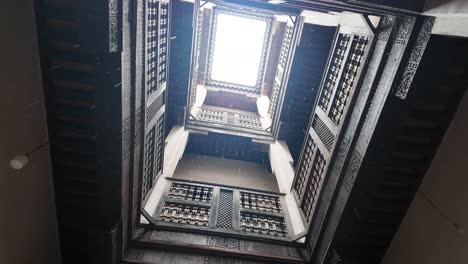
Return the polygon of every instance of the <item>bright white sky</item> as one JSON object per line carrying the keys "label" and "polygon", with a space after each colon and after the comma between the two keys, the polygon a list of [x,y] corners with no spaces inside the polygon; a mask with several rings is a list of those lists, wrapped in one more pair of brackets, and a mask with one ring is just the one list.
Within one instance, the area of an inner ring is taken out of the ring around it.
{"label": "bright white sky", "polygon": [[214,80],[249,86],[255,86],[257,82],[258,74],[261,58],[266,27],[266,21],[225,14],[219,14],[217,20],[216,32],[212,66],[211,73],[211,79]]}

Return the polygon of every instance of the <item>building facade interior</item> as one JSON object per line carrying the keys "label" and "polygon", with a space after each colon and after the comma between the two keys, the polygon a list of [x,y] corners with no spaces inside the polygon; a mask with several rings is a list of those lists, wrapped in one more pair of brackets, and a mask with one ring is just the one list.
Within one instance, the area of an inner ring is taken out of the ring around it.
{"label": "building facade interior", "polygon": [[468,139],[468,4],[461,0],[117,0],[96,1],[38,0],[16,2],[2,9],[2,77],[3,128],[2,155],[0,238],[0,263],[129,263],[259,264],[266,263],[363,264],[468,263],[468,214],[466,210],[468,183],[466,172]]}

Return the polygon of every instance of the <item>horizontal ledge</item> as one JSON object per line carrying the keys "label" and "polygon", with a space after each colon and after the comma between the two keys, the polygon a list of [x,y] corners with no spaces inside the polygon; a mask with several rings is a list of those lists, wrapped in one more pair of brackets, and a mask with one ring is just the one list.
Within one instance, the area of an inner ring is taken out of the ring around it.
{"label": "horizontal ledge", "polygon": [[185,243],[162,240],[141,239],[134,241],[134,246],[143,248],[162,249],[177,252],[181,251],[176,249],[183,249],[183,251],[192,253],[196,254],[200,254],[216,255],[226,257],[236,257],[248,259],[254,259],[259,260],[268,261],[268,263],[306,263],[304,259],[292,257],[281,256],[277,256],[261,252],[222,248],[211,247],[200,245]]}
{"label": "horizontal ledge", "polygon": [[167,180],[182,182],[197,184],[208,186],[216,186],[230,189],[235,190],[233,189],[239,190],[243,190],[256,193],[263,194],[270,194],[282,196],[286,195],[285,193],[269,191],[265,190],[261,190],[243,187],[236,186],[224,184],[214,183],[199,181],[185,179],[181,179],[172,177],[166,177]]}
{"label": "horizontal ledge", "polygon": [[189,200],[178,199],[174,198],[169,198],[169,197],[164,201],[167,203],[175,203],[185,205],[183,204],[190,205],[207,207],[211,207],[211,201],[209,202],[205,202]]}
{"label": "horizontal ledge", "polygon": [[285,214],[283,213],[272,212],[266,211],[257,210],[248,208],[244,208],[240,207],[240,212],[242,212],[246,213],[259,215],[272,216],[280,218],[285,218]]}
{"label": "horizontal ledge", "polygon": [[191,233],[195,233],[207,235],[216,235],[234,238],[238,239],[242,239],[267,242],[282,243],[295,246],[300,245],[304,245],[293,241],[288,237],[273,236],[253,233],[240,230],[228,229],[216,227],[201,226],[186,224],[167,222],[160,220],[156,220],[154,224],[149,226],[151,229],[160,230],[174,231]]}

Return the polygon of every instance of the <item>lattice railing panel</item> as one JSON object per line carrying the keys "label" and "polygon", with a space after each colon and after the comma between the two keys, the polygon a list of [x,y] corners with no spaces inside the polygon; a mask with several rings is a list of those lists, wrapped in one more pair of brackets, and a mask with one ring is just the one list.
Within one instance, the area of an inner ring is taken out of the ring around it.
{"label": "lattice railing panel", "polygon": [[159,2],[156,0],[147,0],[146,23],[146,61],[147,65],[146,72],[147,78],[146,76],[147,94],[149,96],[158,89],[157,81],[158,53],[158,24]]}
{"label": "lattice railing panel", "polygon": [[216,227],[230,229],[232,229],[233,225],[233,192],[228,190],[220,190],[219,200],[218,205],[218,214],[216,223]]}
{"label": "lattice railing panel", "polygon": [[164,1],[160,1],[160,8],[159,17],[160,15],[159,24],[159,49],[158,54],[159,52],[158,65],[158,86],[162,85],[166,81],[167,73],[166,75],[167,70],[168,52],[169,20],[169,3]]}
{"label": "lattice railing panel", "polygon": [[260,117],[256,116],[245,115],[239,114],[239,126],[249,128],[258,130],[262,130],[262,125],[260,119]]}
{"label": "lattice railing panel", "polygon": [[202,121],[218,123],[223,123],[223,118],[224,112],[219,110],[210,109],[204,108],[202,108],[197,114],[197,119]]}
{"label": "lattice railing panel", "polygon": [[323,174],[326,163],[326,161],[319,149],[318,149],[315,157],[311,173],[309,177],[303,200],[301,205],[301,209],[308,222],[310,220],[310,216],[311,218],[313,206],[318,197],[319,187],[323,179]]}
{"label": "lattice railing panel", "polygon": [[166,202],[163,207],[160,216],[160,220],[167,222],[200,226],[209,226],[209,221],[210,207],[175,203],[170,203]]}
{"label": "lattice railing panel", "polygon": [[240,202],[241,208],[256,210],[262,211],[271,212],[281,213],[282,211],[281,205],[279,197],[275,196],[270,196],[262,194],[253,193],[247,192],[240,192],[240,197],[241,201]]}
{"label": "lattice railing panel", "polygon": [[317,201],[329,167],[332,163],[337,141],[343,128],[343,120],[350,106],[351,100],[358,83],[363,65],[366,59],[369,44],[372,38],[369,32],[354,28],[345,26],[338,29],[328,63],[327,69],[322,80],[321,94],[317,101],[317,106],[311,116],[310,125],[308,132],[308,137],[303,148],[298,169],[296,173],[293,187],[297,204],[302,213],[303,219],[307,224],[311,223]]}
{"label": "lattice railing panel", "polygon": [[213,188],[209,187],[179,183],[173,183],[170,188],[168,195],[169,198],[177,199],[182,200],[200,202],[207,203],[211,203],[213,194]]}
{"label": "lattice railing panel", "polygon": [[234,127],[247,128],[264,132],[262,122],[260,117],[254,113],[250,114],[241,113],[232,111],[228,111],[223,109],[218,109],[212,108],[204,107],[199,109],[196,115],[196,121],[202,121],[212,123],[217,123],[227,125]]}
{"label": "lattice railing panel", "polygon": [[278,62],[278,66],[276,70],[276,78],[275,78],[270,96],[270,102],[268,110],[268,116],[273,119],[275,112],[275,110],[278,104],[279,95],[281,87],[281,82],[285,69],[289,53],[291,47],[293,32],[294,29],[292,25],[286,25],[285,33],[283,39]]}
{"label": "lattice railing panel", "polygon": [[335,140],[335,136],[334,135],[326,125],[320,118],[318,115],[315,115],[313,121],[312,126],[314,130],[317,134],[320,139],[327,149],[329,151],[331,151],[333,144]]}
{"label": "lattice railing panel", "polygon": [[250,191],[204,184],[190,183],[174,181],[166,191],[162,198],[157,210],[158,217],[156,221],[158,225],[174,228],[180,227],[179,224],[185,224],[192,225],[192,228],[202,232],[206,231],[227,232],[230,234],[246,235],[256,237],[281,238],[281,240],[288,236],[287,227],[289,223],[287,216],[283,210],[284,208],[282,196],[269,193],[264,193],[260,191]]}
{"label": "lattice railing panel", "polygon": [[200,58],[200,48],[202,44],[203,23],[204,17],[204,13],[202,9],[200,9],[198,13],[197,29],[196,40],[196,45],[198,48],[194,51],[195,55],[195,60],[191,63],[193,63],[193,67],[191,75],[190,92],[190,96],[191,100],[190,100],[188,109],[190,109],[191,110],[196,101],[198,78],[199,78]]}
{"label": "lattice railing panel", "polygon": [[147,107],[147,110],[145,118],[146,120],[146,124],[147,126],[156,115],[158,111],[164,104],[165,97],[166,96],[162,95],[158,97],[151,103],[151,105]]}
{"label": "lattice railing panel", "polygon": [[162,173],[163,166],[163,162],[164,140],[164,114],[159,117],[159,118],[156,125],[156,131],[155,136],[156,136],[155,140],[156,142],[154,158],[154,164],[153,181],[155,182],[157,177]]}
{"label": "lattice railing panel", "polygon": [[284,218],[251,213],[241,212],[240,217],[240,226],[242,231],[247,232],[271,236],[277,236],[284,237],[288,235],[286,224]]}
{"label": "lattice railing panel", "polygon": [[156,145],[155,139],[155,135],[156,129],[154,126],[147,134],[145,138],[145,151],[144,168],[142,186],[142,194],[143,200],[145,200],[153,186],[153,179],[154,161],[155,143]]}
{"label": "lattice railing panel", "polygon": [[286,27],[282,45],[281,48],[278,64],[280,66],[283,68],[285,67],[287,60],[288,55],[292,40],[293,30],[293,26],[291,25],[287,25]]}
{"label": "lattice railing panel", "polygon": [[311,165],[312,167],[313,156],[317,146],[316,145],[311,136],[309,135],[307,139],[303,155],[298,170],[296,174],[296,180],[294,185],[294,189],[298,195],[301,195],[305,186],[306,181]]}
{"label": "lattice railing panel", "polygon": [[279,96],[280,88],[280,84],[275,80],[273,84],[273,86],[270,97],[270,102],[268,111],[268,115],[272,118],[274,117],[274,115],[278,100]]}
{"label": "lattice railing panel", "polygon": [[318,104],[321,109],[326,112],[327,110],[336,84],[339,80],[341,70],[346,58],[345,59],[346,52],[350,42],[351,35],[343,33],[339,34],[336,42],[336,46],[333,52],[328,68],[327,73],[325,76],[325,81],[322,88],[322,92]]}
{"label": "lattice railing panel", "polygon": [[361,63],[368,41],[368,37],[355,35],[353,38],[348,58],[344,67],[342,77],[338,86],[336,90],[335,94],[329,115],[330,119],[337,125],[339,125],[344,112],[346,106],[349,100],[349,96],[356,80]]}
{"label": "lattice railing panel", "polygon": [[169,27],[169,2],[167,1],[147,0],[146,17],[146,77],[146,83],[147,87],[146,92],[148,96],[149,96],[159,89],[167,80],[168,47]]}

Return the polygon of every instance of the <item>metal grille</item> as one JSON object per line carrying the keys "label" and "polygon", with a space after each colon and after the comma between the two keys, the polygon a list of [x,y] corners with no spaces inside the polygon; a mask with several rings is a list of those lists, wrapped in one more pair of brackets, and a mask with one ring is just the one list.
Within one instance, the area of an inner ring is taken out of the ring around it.
{"label": "metal grille", "polygon": [[166,202],[164,205],[159,218],[163,221],[168,222],[191,225],[204,226],[208,226],[209,220],[210,207],[206,206],[191,205]]}
{"label": "metal grille", "polygon": [[358,36],[354,36],[353,39],[348,57],[343,72],[342,77],[335,93],[331,109],[329,116],[333,122],[337,125],[339,124],[343,115],[344,111],[349,99],[349,96],[353,87],[353,85],[356,79],[361,62],[363,56],[368,42],[368,37]]}
{"label": "metal grille", "polygon": [[307,221],[310,221],[313,206],[318,196],[320,182],[323,180],[323,173],[326,163],[326,161],[324,157],[318,148],[314,161],[312,170],[308,180],[307,186],[304,194],[304,198],[301,205],[301,209],[306,217]]}
{"label": "metal grille", "polygon": [[337,43],[330,61],[329,67],[327,71],[326,78],[323,86],[321,95],[318,104],[321,109],[326,112],[335,86],[338,81],[343,63],[344,63],[346,51],[350,41],[350,34],[339,34],[336,43]]}
{"label": "metal grille", "polygon": [[194,185],[177,183],[173,183],[168,194],[169,198],[192,201],[208,203],[212,202],[213,188]]}
{"label": "metal grille", "polygon": [[157,112],[162,106],[164,103],[165,96],[166,95],[162,94],[155,99],[147,109],[146,116],[146,124],[147,126],[152,119],[153,119]]}
{"label": "metal grille", "polygon": [[331,151],[331,149],[333,145],[335,137],[328,127],[326,125],[320,118],[319,116],[315,115],[314,118],[312,126],[314,130],[317,134],[320,139],[324,144],[328,151]]}
{"label": "metal grille", "polygon": [[169,3],[167,2],[160,1],[160,11],[159,16],[160,14],[159,27],[159,56],[158,61],[159,59],[158,70],[158,86],[166,82],[166,78],[167,74],[166,73],[167,57],[168,41],[169,9]]}
{"label": "metal grille", "polygon": [[308,135],[307,140],[302,159],[297,172],[295,185],[294,186],[294,190],[298,193],[296,194],[301,195],[303,191],[309,170],[312,164],[313,158],[314,153],[316,148],[316,143],[315,143],[310,135]]}
{"label": "metal grille", "polygon": [[216,227],[230,229],[232,229],[233,206],[233,193],[232,191],[224,190],[220,190],[219,200],[218,205],[218,213],[217,218]]}
{"label": "metal grille", "polygon": [[145,200],[151,189],[153,184],[153,178],[152,178],[154,166],[154,161],[155,139],[155,127],[153,127],[148,133],[145,138],[145,152],[144,169],[142,185],[142,194],[143,200]]}
{"label": "metal grille", "polygon": [[251,213],[241,212],[240,214],[241,218],[240,225],[242,231],[259,234],[273,236],[278,236],[283,237],[287,236],[287,230],[284,218],[264,215]]}
{"label": "metal grille", "polygon": [[247,192],[240,192],[240,200],[241,198],[240,204],[242,208],[250,209],[269,212],[281,213],[282,211],[281,204],[279,198],[280,197],[253,193]]}
{"label": "metal grille", "polygon": [[157,90],[157,73],[156,69],[157,65],[158,45],[158,8],[159,2],[155,0],[147,0],[147,9],[146,26],[147,28],[146,32],[147,66],[147,94],[148,96]]}

